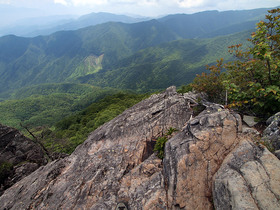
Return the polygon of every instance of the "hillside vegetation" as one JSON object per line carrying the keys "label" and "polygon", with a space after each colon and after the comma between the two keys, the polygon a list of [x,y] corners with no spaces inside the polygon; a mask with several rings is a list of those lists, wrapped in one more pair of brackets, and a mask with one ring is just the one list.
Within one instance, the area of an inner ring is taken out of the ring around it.
{"label": "hillside vegetation", "polygon": [[65,84],[48,84],[20,89],[12,94],[11,99],[0,102],[0,123],[11,126],[22,130],[21,124],[29,127],[42,126],[51,126],[63,118],[85,108],[94,102],[103,98],[107,95],[116,93],[116,90],[107,88],[104,89],[88,85],[71,84],[69,83]]}
{"label": "hillside vegetation", "polygon": [[[107,72],[120,68],[128,69],[127,66],[122,66],[123,59],[129,59],[134,57],[139,54],[146,52],[138,52],[147,48],[155,47],[161,44],[176,40],[195,38],[197,39],[191,41],[195,45],[199,46],[201,42],[207,45],[201,38],[210,37],[215,37],[235,33],[255,28],[255,24],[265,13],[264,9],[260,10],[217,12],[204,12],[191,15],[174,15],[165,17],[157,20],[153,20],[130,24],[111,22],[85,28],[74,31],[63,31],[57,32],[48,36],[39,36],[32,38],[25,38],[8,35],[0,38],[0,93],[1,93],[36,84],[49,83],[74,82],[79,81],[79,77],[83,77],[90,74],[102,72],[97,76],[103,78],[104,82],[98,82],[111,87],[111,81],[106,77]],[[162,79],[169,76],[169,69],[176,70],[186,77],[193,77],[194,73],[187,76],[185,72],[193,72],[202,69],[200,68],[208,63],[202,63],[199,59],[202,55],[216,57],[212,52],[218,53],[220,51],[214,51],[200,50],[194,51],[183,43],[187,49],[177,53],[186,53],[193,56],[188,58],[198,63],[186,67],[184,59],[184,55],[179,55],[169,63],[162,58],[162,63],[159,63],[160,68],[168,69],[166,72],[161,71]],[[144,70],[148,71],[147,78],[143,75],[143,80],[151,81],[150,72],[157,64],[153,61],[150,68],[145,64]],[[142,69],[141,64],[139,59],[135,64],[136,71]],[[168,84],[164,86],[158,85],[151,89],[166,88]],[[142,89],[145,91],[151,87],[141,87],[141,85],[135,89]],[[205,58],[204,61],[209,62],[214,62],[214,60]],[[176,69],[183,65],[184,71]],[[159,48],[152,49],[156,53]],[[192,79],[186,79],[185,84]],[[132,85],[123,84],[124,87]],[[174,51],[169,56],[174,56]],[[112,82],[115,83],[119,83],[119,80]],[[222,46],[227,46],[224,42]]]}
{"label": "hillside vegetation", "polygon": [[244,43],[245,46],[249,44],[246,40],[252,31],[246,31],[241,33],[208,39],[189,39],[177,40],[141,50],[130,56],[121,60],[112,69],[104,69],[95,74],[89,74],[83,77],[78,78],[78,81],[83,83],[94,84],[103,87],[111,87],[123,89],[130,89],[142,92],[160,90],[173,85],[180,86],[184,84],[192,82],[192,81],[196,74],[203,72],[206,64],[212,64],[216,62],[216,59],[222,56],[227,60],[234,59],[228,52],[228,46],[237,43]]}
{"label": "hillside vegetation", "polygon": [[77,114],[71,115],[59,121],[56,122],[52,128],[46,126],[42,127],[33,128],[32,131],[42,142],[45,146],[51,152],[60,152],[69,153],[73,152],[76,147],[80,144],[85,141],[89,134],[91,132],[103,124],[111,120],[120,114],[128,108],[139,102],[148,96],[147,94],[136,94],[125,92],[121,92],[108,96],[98,101],[93,103],[89,106]]}
{"label": "hillside vegetation", "polygon": [[208,73],[203,73],[195,78],[193,84],[190,85],[197,90],[205,92],[210,96],[212,100],[219,102],[228,103],[228,107],[237,109],[242,112],[261,117],[265,119],[280,111],[280,46],[280,8],[269,10],[265,20],[261,21],[257,24],[257,29],[251,36],[249,47],[245,48],[241,44],[237,44],[230,47],[230,53],[234,55],[236,59],[230,62],[224,63],[222,58],[219,60],[216,65],[207,67],[211,71]]}

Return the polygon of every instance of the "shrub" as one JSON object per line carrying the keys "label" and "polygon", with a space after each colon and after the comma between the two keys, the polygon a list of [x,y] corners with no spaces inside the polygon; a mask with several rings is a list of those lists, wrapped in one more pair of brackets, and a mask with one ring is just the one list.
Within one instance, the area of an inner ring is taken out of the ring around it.
{"label": "shrub", "polygon": [[156,141],[156,143],[154,148],[154,152],[156,152],[158,157],[161,159],[165,158],[164,157],[164,152],[165,144],[172,135],[174,132],[179,131],[175,128],[171,128],[173,127],[169,128],[167,132],[161,137],[159,137]]}
{"label": "shrub", "polygon": [[[236,60],[223,64],[222,59],[218,61],[216,66],[207,67],[210,71],[210,74],[203,73],[195,78],[192,85],[195,90],[207,93],[212,101],[217,102],[221,101],[224,92],[227,91],[229,107],[236,107],[241,110],[260,117],[268,117],[280,110],[280,9],[278,8],[269,11],[265,21],[260,21],[257,25],[257,31],[251,35],[251,39],[248,40],[251,46],[244,50],[241,44],[239,44],[229,47],[229,52],[235,56]],[[226,69],[225,73],[221,73],[222,69]]]}
{"label": "shrub", "polygon": [[0,162],[0,184],[3,184],[5,180],[11,173],[13,169],[13,165],[11,163],[7,162]]}

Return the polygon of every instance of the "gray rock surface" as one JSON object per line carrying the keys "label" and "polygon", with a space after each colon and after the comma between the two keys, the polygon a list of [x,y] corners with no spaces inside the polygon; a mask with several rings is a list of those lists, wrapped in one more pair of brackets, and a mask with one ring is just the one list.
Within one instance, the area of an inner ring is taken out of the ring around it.
{"label": "gray rock surface", "polygon": [[249,137],[257,139],[260,138],[261,135],[255,128],[249,127],[243,124],[242,127],[242,132],[244,135],[248,135]]}
{"label": "gray rock surface", "polygon": [[213,183],[213,195],[215,207],[216,210],[233,209],[254,209],[273,210],[280,209],[280,161],[264,147],[260,145],[258,146],[251,142],[252,141],[243,140],[237,148],[229,155],[227,157],[218,171],[215,175]]}
{"label": "gray rock surface", "polygon": [[263,134],[262,141],[266,142],[266,143],[270,148],[272,150],[279,150],[280,148],[280,112],[277,113],[268,119],[266,123],[269,126],[264,130]]}
{"label": "gray rock surface", "polygon": [[0,124],[0,163],[8,163],[12,164],[13,168],[10,173],[9,177],[5,178],[5,180],[1,180],[2,185],[0,189],[0,196],[4,190],[8,188],[18,181],[25,177],[34,171],[42,165],[46,164],[48,160],[44,157],[44,153],[40,146],[33,142],[31,139],[27,138],[23,135],[17,130],[13,128],[6,126]]}
{"label": "gray rock surface", "polygon": [[0,198],[1,208],[16,209],[92,209],[96,210],[101,209],[111,209],[115,208],[118,202],[126,202],[130,206],[141,209],[154,209],[159,204],[163,207],[166,205],[163,199],[166,198],[163,183],[161,161],[152,155],[154,142],[152,140],[162,135],[171,127],[181,129],[191,116],[192,111],[186,98],[182,95],[177,93],[173,87],[168,89],[165,93],[154,95],[129,109],[108,123],[105,124],[93,132],[83,144],[77,147],[73,154],[63,159],[52,162],[39,169],[7,190]]}
{"label": "gray rock surface", "polygon": [[255,126],[258,122],[257,123],[256,117],[247,115],[244,115],[243,117],[243,121],[250,127],[251,127]]}
{"label": "gray rock surface", "polygon": [[280,150],[276,150],[274,153],[275,156],[279,159],[280,159]]}
{"label": "gray rock surface", "polygon": [[216,105],[208,107],[197,117],[189,121],[187,125],[182,132],[171,139],[166,143],[165,152],[165,157],[163,162],[165,179],[166,179],[168,199],[168,209],[212,209],[212,178],[222,163],[227,154],[238,144],[239,140],[238,136],[242,129],[240,116],[229,112],[228,110],[224,110],[219,106]]}

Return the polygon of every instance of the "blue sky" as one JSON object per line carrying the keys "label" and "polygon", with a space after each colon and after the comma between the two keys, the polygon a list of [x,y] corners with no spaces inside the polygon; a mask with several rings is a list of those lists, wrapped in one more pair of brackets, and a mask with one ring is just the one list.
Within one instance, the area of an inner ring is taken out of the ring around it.
{"label": "blue sky", "polygon": [[222,11],[227,10],[239,10],[243,9],[266,8],[280,6],[280,0],[0,0],[0,6],[7,5],[28,8],[34,8],[41,11],[41,15],[56,14],[83,14],[93,12],[109,12],[119,14],[135,14],[145,16],[156,16],[175,13],[193,13],[208,10],[218,10]]}

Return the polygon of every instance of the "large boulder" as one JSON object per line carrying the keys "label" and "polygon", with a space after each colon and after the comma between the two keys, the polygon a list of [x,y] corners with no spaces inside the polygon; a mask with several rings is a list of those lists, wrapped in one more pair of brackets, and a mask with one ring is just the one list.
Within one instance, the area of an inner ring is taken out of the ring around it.
{"label": "large boulder", "polygon": [[[41,147],[30,139],[21,134],[19,131],[13,128],[6,126],[0,124],[0,151],[1,177],[1,181],[0,196],[4,190],[8,188],[18,181],[25,177],[34,171],[42,165],[46,164],[47,160],[44,155],[44,153]],[[6,165],[9,165],[10,167],[5,168]],[[8,173],[3,170],[9,170]]]}
{"label": "large boulder", "polygon": [[271,151],[275,151],[280,150],[280,112],[277,113],[269,118],[266,122],[267,126],[268,127],[264,130],[262,140],[265,144]]}
{"label": "large boulder", "polygon": [[163,163],[164,167],[165,181],[167,185],[168,207],[170,209],[212,209],[212,179],[214,175],[219,168],[227,154],[238,144],[239,140],[238,136],[242,129],[240,116],[223,109],[217,105],[210,106],[194,119],[190,120],[182,132],[168,141],[165,148],[166,149],[165,156]]}
{"label": "large boulder", "polygon": [[280,209],[280,161],[264,147],[260,145],[258,146],[247,140],[243,140],[240,144],[224,161],[221,167],[215,175],[213,185],[213,195],[215,207],[216,210],[233,209],[256,209],[271,210]]}

